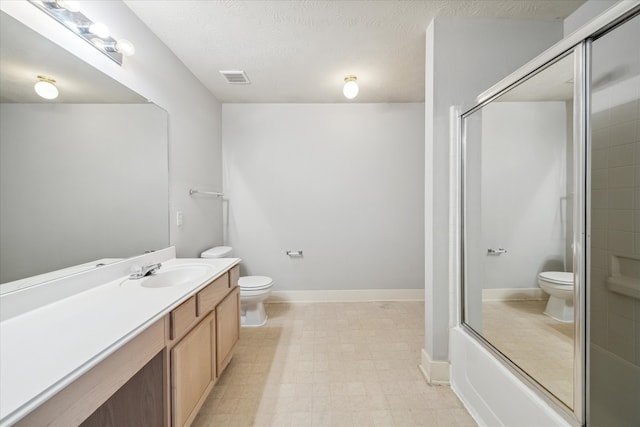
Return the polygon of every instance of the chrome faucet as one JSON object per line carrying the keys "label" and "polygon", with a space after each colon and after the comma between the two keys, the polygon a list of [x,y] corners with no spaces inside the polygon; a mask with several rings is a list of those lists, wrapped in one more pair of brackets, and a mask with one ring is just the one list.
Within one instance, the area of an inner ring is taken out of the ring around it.
{"label": "chrome faucet", "polygon": [[139,279],[152,274],[159,270],[161,266],[161,263],[157,263],[144,266],[133,266],[131,270],[130,279]]}

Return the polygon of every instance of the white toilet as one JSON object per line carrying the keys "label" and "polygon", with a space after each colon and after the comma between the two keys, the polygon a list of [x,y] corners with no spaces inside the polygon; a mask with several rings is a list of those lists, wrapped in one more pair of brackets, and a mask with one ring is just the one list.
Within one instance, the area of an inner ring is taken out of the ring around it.
{"label": "white toilet", "polygon": [[541,272],[538,276],[538,283],[541,289],[550,295],[544,313],[556,320],[563,322],[574,322],[574,306],[573,302],[574,288],[574,280],[572,272]]}
{"label": "white toilet", "polygon": [[[254,327],[263,326],[267,320],[267,315],[264,308],[264,302],[268,297],[271,292],[273,281],[270,277],[262,276],[246,276],[239,279],[241,310],[241,323],[243,327]],[[220,246],[211,248],[201,253],[201,258],[223,258],[232,256],[232,248],[227,246]]]}

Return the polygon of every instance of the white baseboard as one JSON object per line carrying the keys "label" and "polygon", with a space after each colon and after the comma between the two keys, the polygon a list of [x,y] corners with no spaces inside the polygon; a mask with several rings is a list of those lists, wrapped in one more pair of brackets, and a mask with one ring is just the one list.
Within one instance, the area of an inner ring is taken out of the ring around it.
{"label": "white baseboard", "polygon": [[499,288],[495,289],[482,289],[482,301],[503,301],[526,300],[544,300],[548,298],[548,295],[540,288]]}
{"label": "white baseboard", "polygon": [[312,302],[360,302],[383,301],[424,301],[424,289],[367,289],[365,290],[312,290],[290,291],[273,291],[266,302],[271,303]]}
{"label": "white baseboard", "polygon": [[449,376],[449,372],[450,364],[446,361],[433,361],[425,350],[422,348],[421,355],[421,363],[419,367],[422,373],[429,384],[436,385],[449,385],[450,381]]}

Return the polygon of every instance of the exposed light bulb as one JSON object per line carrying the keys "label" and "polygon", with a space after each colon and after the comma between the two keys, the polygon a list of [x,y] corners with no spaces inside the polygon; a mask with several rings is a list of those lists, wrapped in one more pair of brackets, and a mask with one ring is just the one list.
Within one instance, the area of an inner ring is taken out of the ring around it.
{"label": "exposed light bulb", "polygon": [[348,99],[352,99],[356,97],[359,91],[358,83],[356,82],[357,78],[356,76],[348,76],[344,78],[345,83],[343,89],[344,96]]}
{"label": "exposed light bulb", "polygon": [[54,99],[58,97],[59,92],[55,84],[55,80],[47,78],[43,76],[38,76],[39,81],[34,85],[34,89],[37,94],[43,98],[48,100]]}
{"label": "exposed light bulb", "polygon": [[118,39],[115,46],[116,51],[120,53],[125,56],[131,56],[135,54],[135,47],[131,41],[124,39]]}
{"label": "exposed light bulb", "polygon": [[90,39],[90,42],[94,44],[97,48],[101,49],[105,49],[105,45],[106,47],[104,40],[98,37],[94,37]]}
{"label": "exposed light bulb", "polygon": [[94,23],[89,26],[89,32],[101,38],[107,38],[110,36],[110,32],[108,28],[105,24],[101,23],[97,22],[99,23]]}

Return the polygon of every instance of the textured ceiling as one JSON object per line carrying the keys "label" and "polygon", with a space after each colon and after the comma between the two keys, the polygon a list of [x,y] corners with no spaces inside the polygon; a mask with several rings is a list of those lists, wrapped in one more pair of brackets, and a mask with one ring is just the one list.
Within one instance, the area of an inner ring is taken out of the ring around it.
{"label": "textured ceiling", "polygon": [[[563,19],[582,4],[585,0],[528,0],[371,1],[307,0],[200,1],[124,0],[127,4],[154,33],[165,43],[221,102],[345,102],[341,92],[343,78],[350,73],[357,76],[360,89],[356,102],[418,102],[424,100],[425,29],[434,17],[492,17],[542,19]],[[247,85],[229,85],[218,70],[244,70],[253,84]]]}

